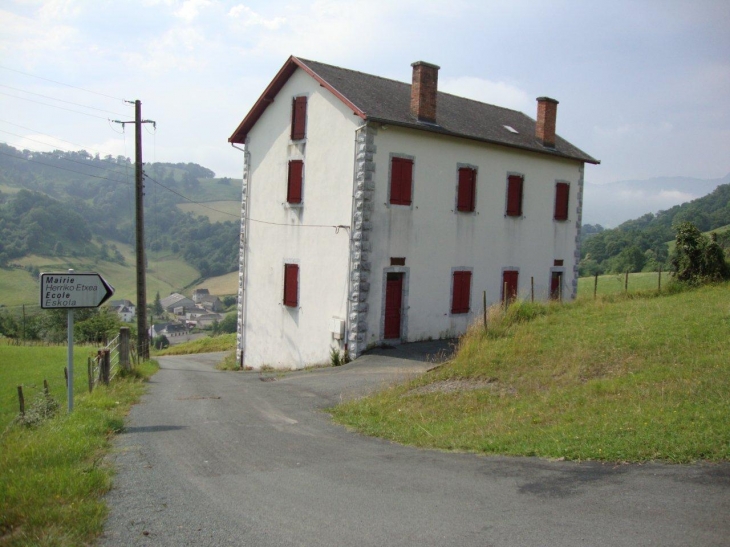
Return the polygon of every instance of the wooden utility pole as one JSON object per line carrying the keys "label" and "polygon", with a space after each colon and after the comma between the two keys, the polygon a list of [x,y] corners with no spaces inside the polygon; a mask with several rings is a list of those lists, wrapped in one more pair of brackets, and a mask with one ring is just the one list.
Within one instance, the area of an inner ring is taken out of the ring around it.
{"label": "wooden utility pole", "polygon": [[123,127],[128,123],[133,123],[135,127],[135,182],[136,236],[135,240],[136,244],[137,312],[137,353],[140,359],[149,359],[149,350],[146,315],[146,265],[144,243],[144,212],[143,207],[144,185],[144,176],[142,156],[142,123],[152,123],[156,128],[156,123],[151,120],[142,120],[141,113],[141,100],[135,100],[135,121],[129,122],[114,120],[115,123],[121,123]]}

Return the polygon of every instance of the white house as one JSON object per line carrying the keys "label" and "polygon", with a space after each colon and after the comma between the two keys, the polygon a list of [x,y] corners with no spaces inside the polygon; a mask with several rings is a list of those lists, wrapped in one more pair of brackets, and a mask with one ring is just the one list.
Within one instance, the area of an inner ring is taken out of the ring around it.
{"label": "white house", "polygon": [[483,290],[489,304],[513,297],[529,298],[534,286],[535,298],[575,298],[584,164],[600,162],[555,134],[557,100],[539,97],[537,121],[519,112],[436,91],[439,67],[423,62],[413,63],[413,85],[290,56],[228,141],[244,152],[243,190],[238,311],[238,356],[243,367],[298,367],[328,361],[331,347],[346,349],[354,359],[372,345],[457,336],[481,313]]}

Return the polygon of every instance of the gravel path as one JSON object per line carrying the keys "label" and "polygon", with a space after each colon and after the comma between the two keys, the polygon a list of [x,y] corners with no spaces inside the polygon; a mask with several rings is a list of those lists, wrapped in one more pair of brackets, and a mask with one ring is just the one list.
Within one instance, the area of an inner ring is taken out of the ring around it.
{"label": "gravel path", "polygon": [[497,458],[419,450],[357,435],[333,424],[322,408],[429,368],[433,346],[370,354],[344,367],[288,374],[264,383],[258,373],[221,373],[213,368],[221,354],[161,357],[161,371],[153,377],[149,394],[131,411],[126,432],[117,438],[113,460],[119,471],[108,500],[111,510],[101,546],[411,546],[648,546],[730,546],[730,465],[659,466],[613,466],[588,463],[552,462],[529,458]]}

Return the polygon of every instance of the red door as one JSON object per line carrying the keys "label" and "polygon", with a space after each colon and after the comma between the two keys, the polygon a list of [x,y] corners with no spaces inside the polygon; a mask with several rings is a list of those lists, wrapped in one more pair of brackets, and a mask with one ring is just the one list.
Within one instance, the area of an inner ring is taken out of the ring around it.
{"label": "red door", "polygon": [[551,298],[554,299],[562,300],[562,293],[561,289],[562,281],[562,272],[552,272],[551,277]]}
{"label": "red door", "polygon": [[508,270],[503,272],[502,295],[503,302],[505,302],[509,305],[514,301],[517,295],[518,283],[518,271]]}
{"label": "red door", "polygon": [[384,339],[398,339],[401,335],[400,328],[401,324],[402,304],[403,273],[388,273],[386,283],[385,312]]}

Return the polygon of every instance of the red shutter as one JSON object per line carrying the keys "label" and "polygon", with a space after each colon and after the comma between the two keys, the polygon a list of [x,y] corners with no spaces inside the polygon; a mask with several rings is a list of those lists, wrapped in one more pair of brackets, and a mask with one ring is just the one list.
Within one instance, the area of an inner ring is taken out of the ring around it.
{"label": "red shutter", "polygon": [[471,271],[457,271],[453,273],[453,284],[452,305],[451,314],[469,313],[471,275]]}
{"label": "red shutter", "polygon": [[476,170],[469,168],[460,168],[459,171],[458,185],[457,208],[458,211],[471,212],[475,211],[475,196]]}
{"label": "red shutter", "polygon": [[518,282],[518,271],[509,270],[503,272],[502,287],[502,300],[507,299],[508,303],[514,300],[517,296]]}
{"label": "red shutter", "polygon": [[289,162],[288,177],[287,200],[288,203],[302,203],[302,191],[303,169],[303,160],[293,160]]}
{"label": "red shutter", "polygon": [[283,302],[285,306],[296,307],[298,304],[298,278],[299,266],[296,264],[285,264],[284,287],[284,298]]}
{"label": "red shutter", "polygon": [[306,134],[306,119],[307,97],[297,97],[293,99],[292,112],[291,135],[291,140],[297,140],[305,138]]}
{"label": "red shutter", "polygon": [[508,180],[507,212],[507,216],[521,216],[522,212],[523,177],[518,175],[509,175]]}
{"label": "red shutter", "polygon": [[391,183],[390,204],[410,205],[412,200],[412,179],[413,161],[408,159],[403,158],[393,157],[391,168]]}
{"label": "red shutter", "polygon": [[554,217],[555,220],[568,220],[569,189],[569,183],[560,182],[556,184],[556,193]]}

